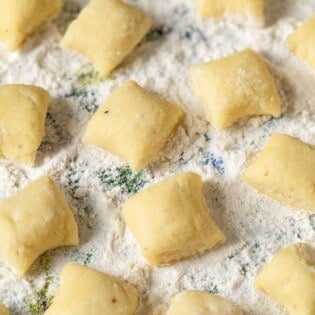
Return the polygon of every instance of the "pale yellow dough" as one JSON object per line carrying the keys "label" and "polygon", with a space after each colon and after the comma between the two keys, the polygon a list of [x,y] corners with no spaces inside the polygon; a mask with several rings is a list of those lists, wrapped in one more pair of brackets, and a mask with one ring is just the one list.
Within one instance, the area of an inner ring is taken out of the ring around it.
{"label": "pale yellow dough", "polygon": [[166,315],[243,315],[243,312],[235,305],[231,301],[218,296],[201,291],[185,291],[178,294],[173,298],[169,309]]}
{"label": "pale yellow dough", "polygon": [[287,42],[289,47],[292,52],[301,58],[314,68],[315,66],[315,15],[313,17],[306,21],[301,27],[288,37]]}
{"label": "pale yellow dough", "polygon": [[315,315],[315,249],[309,245],[304,243],[300,243],[291,246],[284,249],[273,258],[270,263],[268,263],[256,278],[255,283],[257,288],[268,295],[273,299],[286,308],[291,315]]}
{"label": "pale yellow dough", "polygon": [[137,240],[140,244],[144,256],[150,265],[163,265],[168,264],[194,256],[202,254],[217,246],[221,245],[225,240],[224,233],[217,227],[209,216],[202,190],[202,182],[201,177],[197,174],[189,172],[182,173],[167,179],[131,197],[123,206],[123,216],[127,225]]}
{"label": "pale yellow dough", "polygon": [[40,87],[28,85],[16,85],[4,85],[0,86],[0,157],[2,154],[5,158],[14,160],[18,162],[33,164],[35,160],[38,147],[39,147],[45,132],[45,120],[48,107],[51,99],[49,93]]}
{"label": "pale yellow dough", "polygon": [[9,312],[7,308],[2,304],[0,304],[0,315],[9,315]]}
{"label": "pale yellow dough", "polygon": [[264,0],[197,0],[197,8],[201,16],[208,17],[217,18],[222,16],[226,14],[229,15],[240,16],[244,19],[252,19],[256,20],[260,24],[264,24]]}
{"label": "pale yellow dough", "polygon": [[122,315],[134,315],[137,308],[138,302],[138,294],[135,288],[127,283],[115,277],[103,273],[90,268],[73,263],[68,263],[63,269],[61,273],[61,284],[57,291],[52,304],[45,313],[45,315]]}
{"label": "pale yellow dough", "polygon": [[150,28],[151,24],[151,20],[142,12],[134,7],[127,4],[120,0],[91,0],[75,21],[71,23],[62,41],[62,45],[81,54],[93,63],[98,72],[105,77],[109,75],[112,70],[118,66],[140,41]]}
{"label": "pale yellow dough", "polygon": [[214,127],[222,129],[229,126],[242,117],[262,115],[268,114],[278,118],[280,114],[281,101],[272,77],[263,58],[257,53],[250,49],[246,49],[224,58],[191,67],[190,72],[194,91],[199,99],[205,110],[208,119]]}
{"label": "pale yellow dough", "polygon": [[143,168],[156,157],[165,145],[168,140],[176,131],[183,117],[183,113],[180,108],[148,92],[132,81],[127,81],[110,96],[104,105],[100,107],[89,123],[83,138],[83,142],[89,144],[94,144],[119,156],[128,162],[133,170],[137,170]]}
{"label": "pale yellow dough", "polygon": [[36,180],[26,187],[7,199],[0,204],[0,254],[14,271],[20,275],[25,274],[39,255],[48,250],[59,246],[72,245],[78,245],[78,229],[72,213],[63,194],[55,182],[47,175]]}
{"label": "pale yellow dough", "polygon": [[285,204],[301,209],[307,210],[315,213],[315,147],[307,144],[293,137],[283,134],[273,134],[266,146],[255,161],[250,165],[246,169],[243,176],[246,182],[262,193]]}
{"label": "pale yellow dough", "polygon": [[62,0],[1,0],[0,5],[0,41],[4,42],[10,49],[15,50],[23,43],[27,36],[31,34],[53,14],[59,11],[62,4]]}

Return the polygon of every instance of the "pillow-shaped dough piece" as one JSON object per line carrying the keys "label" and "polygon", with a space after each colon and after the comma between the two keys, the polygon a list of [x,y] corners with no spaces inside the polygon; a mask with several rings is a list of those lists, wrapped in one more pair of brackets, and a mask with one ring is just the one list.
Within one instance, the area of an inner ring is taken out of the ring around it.
{"label": "pillow-shaped dough piece", "polygon": [[71,23],[62,41],[62,46],[77,52],[84,56],[93,63],[97,71],[104,77],[108,76],[112,70],[118,66],[122,61],[134,48],[148,31],[151,25],[151,20],[142,12],[134,7],[127,4],[120,0],[91,0],[87,6],[83,10],[77,19]]}
{"label": "pillow-shaped dough piece", "polygon": [[165,265],[198,255],[203,254],[211,249],[220,245],[225,241],[225,237],[221,230],[217,227],[209,216],[202,190],[202,182],[201,177],[197,174],[189,172],[182,173],[167,179],[131,197],[123,206],[123,215],[127,225],[141,246],[143,255],[150,265]]}
{"label": "pillow-shaped dough piece", "polygon": [[310,211],[315,213],[315,147],[302,142],[299,140],[284,134],[273,134],[266,146],[255,161],[250,165],[246,169],[243,176],[246,182],[263,194],[290,206]]}
{"label": "pillow-shaped dough piece", "polygon": [[246,49],[224,58],[199,65],[194,66],[189,70],[193,85],[193,89],[204,107],[208,119],[214,127],[222,129],[227,127],[240,118],[255,115],[262,115],[269,114],[275,117],[280,116],[280,111],[281,101],[276,86],[263,58],[257,53],[250,49]]}
{"label": "pillow-shaped dough piece", "polygon": [[138,305],[138,294],[135,288],[127,283],[117,278],[103,273],[90,268],[73,263],[68,263],[63,269],[61,273],[61,284],[57,291],[52,304],[45,313],[45,315],[55,315],[59,314],[66,315],[128,315],[134,315]]}
{"label": "pillow-shaped dough piece", "polygon": [[264,0],[197,0],[197,8],[201,16],[208,17],[217,18],[226,14],[229,15],[239,16],[244,19],[253,20],[260,25],[264,25]]}
{"label": "pillow-shaped dough piece", "polygon": [[243,313],[240,309],[229,300],[223,298],[218,296],[201,291],[185,291],[178,294],[172,299],[167,315],[201,315],[199,314],[208,315],[242,315]]}
{"label": "pillow-shaped dough piece", "polygon": [[133,170],[137,170],[143,168],[156,157],[165,145],[169,138],[174,134],[183,118],[183,113],[180,108],[148,92],[132,81],[127,81],[110,96],[105,104],[99,108],[89,123],[83,138],[83,142],[89,144],[94,144],[119,156],[128,162]]}
{"label": "pillow-shaped dough piece", "polygon": [[78,229],[72,213],[63,194],[55,182],[49,176],[43,176],[4,201],[0,205],[0,254],[12,268],[20,275],[25,274],[37,257],[47,250],[66,245],[78,245]]}
{"label": "pillow-shaped dough piece", "polygon": [[0,303],[0,315],[9,315],[9,311],[8,310],[4,305]]}
{"label": "pillow-shaped dough piece", "polygon": [[51,99],[49,93],[40,87],[27,85],[2,85],[0,88],[0,154],[9,159],[24,163],[32,164],[34,163],[38,147],[39,147],[45,132],[45,120],[49,104]]}
{"label": "pillow-shaped dough piece", "polygon": [[265,293],[287,309],[291,315],[315,315],[315,249],[306,243],[300,243],[288,247],[284,249],[279,253],[267,264],[256,278],[255,280],[255,284],[258,289]]}
{"label": "pillow-shaped dough piece", "polygon": [[1,0],[0,5],[0,41],[4,42],[9,48],[13,50],[18,48],[23,43],[27,36],[31,34],[53,14],[60,10],[62,4],[62,0]]}
{"label": "pillow-shaped dough piece", "polygon": [[289,47],[292,52],[304,60],[313,67],[315,67],[315,16],[306,21],[301,27],[288,37],[287,42]]}

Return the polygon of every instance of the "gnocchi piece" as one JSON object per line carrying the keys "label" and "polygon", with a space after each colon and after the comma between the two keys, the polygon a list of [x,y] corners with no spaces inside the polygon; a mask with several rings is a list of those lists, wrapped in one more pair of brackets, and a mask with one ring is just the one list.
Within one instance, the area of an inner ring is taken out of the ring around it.
{"label": "gnocchi piece", "polygon": [[286,308],[291,315],[310,315],[315,314],[315,249],[306,243],[300,243],[288,247],[284,249],[273,258],[270,263],[265,266],[255,280],[255,284],[258,289],[266,294]]}
{"label": "gnocchi piece", "polygon": [[246,49],[224,58],[199,65],[194,66],[189,70],[193,85],[193,89],[204,107],[208,119],[214,127],[221,129],[228,127],[240,118],[249,116],[270,114],[275,117],[279,117],[280,113],[281,101],[276,86],[263,58],[257,53],[250,49]]}
{"label": "gnocchi piece", "polygon": [[127,225],[139,243],[142,249],[142,253],[150,265],[164,265],[179,261],[194,256],[203,254],[211,249],[220,245],[225,241],[225,237],[223,233],[215,224],[209,216],[207,207],[202,192],[202,182],[201,177],[197,174],[189,172],[182,173],[167,179],[131,197],[123,206],[123,216]]}
{"label": "gnocchi piece", "polygon": [[27,37],[31,34],[52,15],[60,10],[62,4],[62,0],[29,0],[25,1],[17,0],[2,0],[0,4],[0,41],[4,42],[12,51],[20,47]]}
{"label": "gnocchi piece", "polygon": [[77,52],[84,56],[93,63],[97,71],[104,77],[108,76],[112,70],[118,66],[122,61],[134,48],[148,31],[151,25],[151,20],[144,13],[120,0],[91,0],[75,21],[71,23],[62,41],[62,46]]}
{"label": "gnocchi piece", "polygon": [[72,213],[63,194],[55,182],[49,176],[43,176],[4,201],[0,205],[0,254],[11,267],[20,275],[25,274],[39,255],[48,250],[59,246],[72,245],[78,245],[78,229]]}
{"label": "gnocchi piece", "polygon": [[243,312],[235,305],[231,301],[218,296],[201,291],[185,291],[178,294],[173,298],[169,309],[166,315],[198,315],[202,314],[217,315],[243,315]]}
{"label": "gnocchi piece", "polygon": [[264,23],[264,0],[197,0],[197,8],[201,16],[208,17],[217,18],[226,14],[229,15],[239,16],[244,19],[253,20],[261,25],[265,24]]}
{"label": "gnocchi piece", "polygon": [[0,315],[9,315],[9,311],[8,310],[4,305],[0,303]]}
{"label": "gnocchi piece", "polygon": [[243,175],[246,182],[262,193],[276,200],[294,207],[310,211],[315,213],[315,147],[304,143],[299,140],[287,135],[276,133],[271,137],[266,146],[255,161],[247,167]]}
{"label": "gnocchi piece", "polygon": [[125,83],[112,94],[104,105],[100,107],[89,123],[83,138],[83,142],[87,144],[94,144],[119,156],[128,162],[133,170],[137,170],[143,168],[156,157],[165,145],[169,138],[174,134],[182,120],[183,116],[182,110],[178,107],[148,92],[131,80]]}
{"label": "gnocchi piece", "polygon": [[52,304],[45,313],[45,315],[53,315],[57,314],[70,315],[102,315],[106,314],[115,315],[134,315],[138,305],[138,294],[135,288],[122,280],[95,270],[75,263],[68,263],[63,269],[61,273],[61,285],[57,290]]}
{"label": "gnocchi piece", "polygon": [[295,54],[301,58],[314,68],[315,66],[315,15],[313,17],[306,21],[301,27],[288,37],[287,43],[291,51]]}
{"label": "gnocchi piece", "polygon": [[49,93],[40,87],[27,85],[16,85],[4,85],[0,86],[0,156],[20,162],[24,163],[33,164],[35,160],[38,147],[39,147],[45,132],[45,120],[48,107],[51,99]]}

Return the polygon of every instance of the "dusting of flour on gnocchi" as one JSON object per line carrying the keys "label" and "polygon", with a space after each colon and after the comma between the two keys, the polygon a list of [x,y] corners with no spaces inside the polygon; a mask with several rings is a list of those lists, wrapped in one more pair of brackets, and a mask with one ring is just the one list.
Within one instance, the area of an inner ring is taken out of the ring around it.
{"label": "dusting of flour on gnocchi", "polygon": [[[315,215],[295,210],[262,196],[244,183],[241,174],[248,162],[252,161],[274,131],[285,133],[315,145],[315,97],[313,90],[315,72],[296,57],[290,54],[285,45],[286,38],[315,10],[315,1],[268,0],[266,6],[267,24],[265,28],[242,26],[226,19],[216,20],[203,20],[196,12],[192,0],[129,0],[131,4],[143,9],[154,21],[154,25],[142,42],[111,76],[104,81],[83,58],[58,46],[67,26],[75,18],[86,1],[66,0],[62,12],[27,41],[21,53],[12,53],[0,46],[0,84],[21,83],[39,85],[49,91],[53,99],[46,120],[46,134],[38,153],[36,167],[22,166],[6,160],[0,160],[0,201],[9,196],[35,179],[45,174],[51,175],[65,192],[79,225],[80,247],[57,249],[44,254],[36,261],[27,277],[19,280],[0,260],[0,301],[9,307],[12,314],[42,314],[51,302],[54,289],[58,286],[60,269],[68,262],[74,261],[126,279],[139,290],[141,301],[138,314],[164,314],[173,295],[183,290],[198,289],[230,298],[246,312],[253,315],[286,314],[275,303],[254,289],[254,277],[276,252],[291,243],[315,240]],[[121,205],[130,195],[165,178],[183,171],[193,171],[203,176],[204,192],[211,217],[227,237],[226,243],[220,248],[205,255],[169,266],[158,268],[148,267],[142,257],[138,244],[124,224],[121,217]],[[183,108],[186,114],[183,124],[157,159],[142,171],[134,173],[118,158],[97,148],[84,146],[80,141],[87,122],[112,91],[128,79],[136,80],[142,87],[157,93]],[[245,119],[222,131],[213,129],[206,120],[198,101],[191,91],[187,70],[192,65],[223,57],[248,47],[262,53],[269,63],[282,99],[282,115],[278,118],[264,117]]]}

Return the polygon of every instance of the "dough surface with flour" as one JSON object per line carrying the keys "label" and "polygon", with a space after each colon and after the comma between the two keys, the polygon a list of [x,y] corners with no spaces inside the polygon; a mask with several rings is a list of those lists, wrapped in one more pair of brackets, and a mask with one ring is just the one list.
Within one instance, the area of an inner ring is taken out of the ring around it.
{"label": "dough surface with flour", "polygon": [[143,255],[150,265],[163,265],[172,263],[204,253],[220,245],[225,241],[225,237],[223,233],[214,223],[207,212],[208,212],[202,192],[202,183],[201,178],[198,174],[187,172],[169,178],[131,197],[123,206],[123,215],[128,227],[129,227],[141,246]]}
{"label": "dough surface with flour", "polygon": [[0,4],[0,41],[4,42],[10,49],[15,50],[24,42],[28,35],[32,34],[42,23],[46,22],[51,15],[59,11],[62,5],[62,0],[29,0],[25,1],[17,0],[2,0]]}
{"label": "dough surface with flour", "polygon": [[72,315],[87,315],[85,314],[98,315],[108,314],[115,315],[134,315],[138,304],[138,294],[135,288],[127,283],[119,279],[90,268],[74,263],[69,263],[63,267],[60,277],[61,279],[61,286],[56,290],[56,295],[50,307],[45,313],[45,315],[53,315],[57,314]]}
{"label": "dough surface with flour", "polygon": [[57,185],[51,178],[45,176],[38,179],[20,191],[3,201],[0,205],[0,254],[12,268],[20,275],[24,275],[28,270],[37,257],[47,250],[60,246],[71,245],[78,245],[78,235],[77,226],[72,213],[63,194]]}
{"label": "dough surface with flour", "polygon": [[200,100],[205,110],[208,120],[212,123],[214,127],[222,129],[227,127],[240,118],[255,115],[264,115],[268,114],[279,118],[281,102],[278,92],[273,79],[262,57],[251,49],[247,49],[226,57],[203,64],[192,66],[190,69],[190,76],[192,80],[193,89]]}
{"label": "dough surface with flour", "polygon": [[120,0],[91,0],[90,2],[75,21],[69,27],[62,41],[62,45],[81,54],[93,63],[101,75],[106,77],[132,50],[140,41],[149,29],[151,24],[150,18],[142,12]]}
{"label": "dough surface with flour", "polygon": [[45,120],[48,108],[51,98],[48,91],[36,86],[11,84],[12,85],[0,85],[0,156],[23,163],[27,163],[32,165],[35,161],[38,147],[39,147],[45,132]]}

